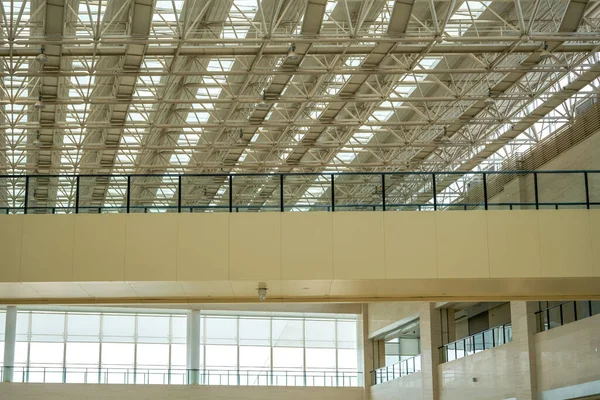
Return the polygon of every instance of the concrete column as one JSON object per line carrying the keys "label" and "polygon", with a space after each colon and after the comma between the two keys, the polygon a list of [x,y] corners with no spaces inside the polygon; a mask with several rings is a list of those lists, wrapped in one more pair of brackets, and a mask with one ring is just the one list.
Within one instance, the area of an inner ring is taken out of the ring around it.
{"label": "concrete column", "polygon": [[6,310],[5,325],[4,357],[3,366],[4,364],[3,382],[13,382],[16,336],[17,310],[16,306],[8,306]]}
{"label": "concrete column", "polygon": [[186,343],[189,359],[188,370],[189,384],[200,384],[200,310],[193,310],[187,315],[188,335]]}
{"label": "concrete column", "polygon": [[536,365],[534,336],[536,332],[535,316],[536,302],[514,301],[510,303],[511,311],[511,316],[512,332],[515,351],[515,362],[514,375],[516,398],[518,400],[533,400],[537,398],[537,388]]}
{"label": "concrete column", "polygon": [[441,315],[441,333],[442,337],[441,340],[441,344],[447,344],[456,341],[455,309],[440,309]]}
{"label": "concrete column", "polygon": [[435,400],[439,398],[439,387],[438,366],[440,362],[440,354],[439,347],[441,347],[441,322],[439,310],[435,308],[435,303],[423,302],[420,307],[420,333],[422,378],[423,396],[423,400]]}
{"label": "concrete column", "polygon": [[371,371],[373,370],[374,361],[373,358],[373,350],[371,342],[368,337],[368,304],[361,304],[361,314],[358,315],[357,320],[357,333],[358,363],[357,363],[359,375],[359,385],[363,386],[365,393],[364,398],[368,399],[369,388],[373,383]]}

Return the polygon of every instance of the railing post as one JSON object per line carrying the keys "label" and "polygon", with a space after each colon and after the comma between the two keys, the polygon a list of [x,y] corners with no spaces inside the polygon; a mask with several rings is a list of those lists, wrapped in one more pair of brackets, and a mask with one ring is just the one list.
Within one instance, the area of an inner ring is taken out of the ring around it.
{"label": "railing post", "polygon": [[77,214],[79,213],[80,193],[80,177],[81,176],[77,175],[76,180],[76,187],[75,206],[75,213]]}
{"label": "railing post", "polygon": [[233,211],[233,188],[232,175],[229,175],[228,177],[228,181],[229,191],[228,189],[229,195],[229,212],[232,213]]}
{"label": "railing post", "polygon": [[537,172],[535,172],[533,173],[534,177],[534,185],[535,201],[535,205],[537,211],[539,208],[539,200],[538,183],[538,179]]}
{"label": "railing post", "polygon": [[131,191],[131,175],[128,175],[127,178],[127,187],[126,206],[126,212],[129,213],[130,213],[130,209]]}
{"label": "railing post", "polygon": [[31,177],[27,176],[25,178],[25,190],[24,209],[24,214],[27,214],[28,212],[29,192],[29,184],[30,178]]}
{"label": "railing post", "polygon": [[487,178],[486,180],[487,175],[484,171],[483,174],[483,182],[484,208],[486,210],[488,210],[488,197],[487,182]]}
{"label": "railing post", "polygon": [[284,212],[284,175],[282,174],[280,174],[280,212]]}
{"label": "railing post", "polygon": [[382,193],[382,211],[386,211],[386,192],[385,177],[385,173],[382,173],[381,177]]}
{"label": "railing post", "polygon": [[563,309],[562,304],[559,305],[560,320],[560,324],[562,327],[564,323],[563,316]]}
{"label": "railing post", "polygon": [[182,201],[182,176],[180,175],[178,175],[178,192],[177,205],[178,213],[181,213]]}
{"label": "railing post", "polygon": [[590,209],[590,200],[589,187],[588,176],[588,172],[584,172],[585,193],[586,199],[586,208],[589,209]]}
{"label": "railing post", "polygon": [[437,193],[436,178],[436,174],[434,173],[432,173],[432,185],[433,197],[434,211],[438,210],[437,209]]}
{"label": "railing post", "polygon": [[577,321],[578,320],[577,311],[577,301],[573,301],[574,309],[574,321]]}
{"label": "railing post", "polygon": [[331,174],[331,211],[334,212],[335,212],[335,191],[334,174]]}

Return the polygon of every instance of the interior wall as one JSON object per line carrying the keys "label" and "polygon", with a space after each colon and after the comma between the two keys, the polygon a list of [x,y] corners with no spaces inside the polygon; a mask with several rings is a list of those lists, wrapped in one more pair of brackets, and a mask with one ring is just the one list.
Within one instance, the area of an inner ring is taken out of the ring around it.
{"label": "interior wall", "polygon": [[509,323],[511,322],[510,302],[505,304],[498,306],[488,310],[489,326],[490,328],[493,327]]}
{"label": "interior wall", "polygon": [[418,318],[419,308],[420,302],[373,302],[368,304],[369,313],[368,314],[368,322],[369,338],[396,328]]}
{"label": "interior wall", "polygon": [[367,394],[368,398],[372,400],[393,400],[402,399],[419,400],[423,399],[422,373],[419,372],[409,375],[373,386],[368,389]]}
{"label": "interior wall", "polygon": [[123,385],[65,384],[31,384],[1,383],[0,388],[0,399],[37,400],[163,400],[267,400],[307,400],[363,400],[363,388],[276,387],[198,386],[158,385]]}
{"label": "interior wall", "polygon": [[543,391],[595,381],[600,381],[600,314],[576,322],[557,327],[535,335],[535,341],[537,372],[538,390]]}

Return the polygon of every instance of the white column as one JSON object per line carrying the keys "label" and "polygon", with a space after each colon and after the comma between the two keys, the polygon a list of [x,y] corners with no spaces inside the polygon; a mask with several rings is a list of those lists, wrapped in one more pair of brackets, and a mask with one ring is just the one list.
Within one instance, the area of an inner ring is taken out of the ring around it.
{"label": "white column", "polygon": [[359,380],[359,384],[365,388],[365,399],[369,387],[373,384],[371,371],[373,368],[373,355],[372,346],[368,336],[368,304],[361,304],[361,314],[358,315],[357,320],[357,328],[358,364]]}
{"label": "white column", "polygon": [[189,384],[200,384],[200,310],[193,310],[188,314],[187,318],[188,330],[187,328],[188,335],[186,343],[188,356],[188,370]]}
{"label": "white column", "polygon": [[15,355],[16,333],[17,311],[16,306],[8,306],[6,311],[5,330],[4,353],[4,371],[3,378],[4,382],[12,382],[14,373],[14,361]]}
{"label": "white column", "polygon": [[535,347],[534,338],[536,326],[535,321],[535,302],[514,301],[510,303],[511,311],[511,320],[513,335],[513,342],[515,345],[515,391],[517,400],[532,400],[537,398],[537,388],[536,365]]}
{"label": "white column", "polygon": [[422,377],[423,397],[424,400],[434,400],[439,398],[439,387],[438,366],[440,362],[441,330],[440,310],[435,308],[435,303],[423,302],[420,308],[420,337]]}

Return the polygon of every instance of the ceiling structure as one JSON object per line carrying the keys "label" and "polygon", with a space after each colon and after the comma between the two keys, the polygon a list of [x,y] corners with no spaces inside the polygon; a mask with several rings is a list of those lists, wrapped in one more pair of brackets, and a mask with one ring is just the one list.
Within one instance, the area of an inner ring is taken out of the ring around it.
{"label": "ceiling structure", "polygon": [[[29,205],[73,206],[76,179],[68,174],[106,175],[81,178],[79,198],[87,205],[100,207],[121,206],[128,196],[138,205],[171,207],[180,195],[187,204],[223,205],[229,200],[227,176],[187,177],[179,194],[176,174],[236,174],[233,197],[238,205],[278,204],[280,193],[278,173],[308,173],[420,171],[474,171],[500,168],[503,160],[531,147],[573,120],[591,98],[598,97],[600,82],[600,1],[594,0],[9,0],[0,0],[0,175],[55,174],[61,177],[37,178],[30,182]],[[284,194],[287,203],[303,207],[331,201],[328,175],[297,175],[286,179]],[[336,177],[336,198],[368,199],[378,192],[379,177]],[[427,195],[429,183],[417,177],[399,177],[389,183],[388,193],[399,201]],[[0,204],[15,208],[24,202],[24,179],[0,177]],[[439,188],[450,200],[466,190],[465,178],[456,175]],[[161,177],[135,177],[128,188],[124,174],[166,174]],[[244,173],[265,173],[261,176],[240,176]]]}

